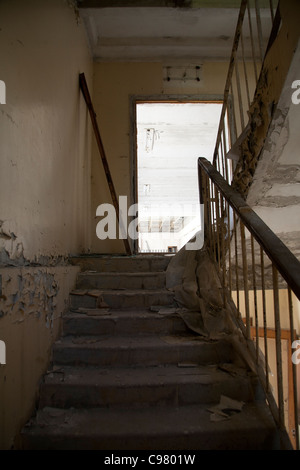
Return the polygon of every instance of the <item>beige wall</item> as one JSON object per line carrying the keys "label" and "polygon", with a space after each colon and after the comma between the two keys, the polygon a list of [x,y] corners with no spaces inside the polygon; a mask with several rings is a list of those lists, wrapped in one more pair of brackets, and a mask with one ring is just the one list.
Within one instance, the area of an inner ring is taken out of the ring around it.
{"label": "beige wall", "polygon": [[3,223],[2,228],[8,236],[12,231],[17,238],[14,242],[6,236],[0,239],[0,248],[7,250],[12,257],[18,244],[18,254],[22,253],[27,260],[33,260],[41,255],[55,257],[88,248],[87,224],[89,209],[89,185],[90,171],[86,108],[78,88],[78,73],[85,72],[91,83],[92,63],[89,55],[83,26],[77,23],[75,13],[64,0],[5,0],[0,3],[0,55],[1,59],[0,78],[6,85],[6,104],[0,105],[0,147],[1,151],[0,176],[0,219]]}
{"label": "beige wall", "polygon": [[70,253],[82,252],[89,249],[91,128],[85,104],[78,87],[78,73],[85,72],[88,83],[92,87],[92,63],[83,26],[77,22],[76,13],[66,0],[1,0],[0,7],[0,78],[6,85],[6,104],[0,104],[0,340],[6,343],[6,364],[0,365],[0,448],[8,449],[18,445],[18,433],[34,409],[39,378],[48,367],[52,343],[60,332],[61,317],[68,305],[68,295],[74,284],[78,268],[66,265],[65,258]]}
{"label": "beige wall", "polygon": [[[159,62],[155,63],[140,62],[124,63],[119,62],[113,63],[100,63],[94,65],[94,105],[102,139],[117,195],[127,195],[129,199],[132,189],[131,176],[131,163],[132,153],[131,149],[133,134],[131,108],[130,104],[132,95],[167,97],[169,95],[190,95],[204,97],[223,94],[228,67],[228,63],[216,62],[207,62],[203,64],[200,85],[189,84],[173,86],[163,80],[163,64]],[[116,240],[99,240],[96,235],[96,225],[100,219],[96,217],[96,208],[103,203],[111,203],[111,199],[97,148],[94,140],[92,163],[92,226],[91,230],[92,244],[92,252],[101,253],[117,252],[122,253],[124,249],[122,241]]]}
{"label": "beige wall", "polygon": [[61,317],[67,307],[69,291],[73,288],[78,269],[70,266],[60,266],[55,268],[35,267],[26,267],[0,268],[0,275],[2,279],[2,293],[0,317],[0,339],[6,343],[6,364],[0,366],[0,449],[19,448],[21,444],[19,433],[20,429],[33,413],[38,394],[40,379],[49,366],[49,362],[51,355],[51,347],[54,341],[61,332]]}

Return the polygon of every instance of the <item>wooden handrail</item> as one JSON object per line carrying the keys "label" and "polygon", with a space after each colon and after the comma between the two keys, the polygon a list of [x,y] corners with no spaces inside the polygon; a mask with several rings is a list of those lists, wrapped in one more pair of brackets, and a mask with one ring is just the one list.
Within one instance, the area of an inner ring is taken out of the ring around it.
{"label": "wooden handrail", "polygon": [[[80,88],[82,92],[89,111],[95,135],[99,151],[103,165],[113,204],[116,212],[118,223],[120,223],[120,217],[119,204],[113,182],[106,156],[100,133],[98,125],[96,116],[88,88],[84,72],[79,75],[79,80]],[[126,252],[129,256],[131,253],[131,248],[129,242],[127,238],[123,239]]]}
{"label": "wooden handrail", "polygon": [[[238,215],[244,224],[269,257],[296,296],[300,301],[300,263],[298,259],[252,209],[245,201],[241,195],[228,184],[225,180],[210,162],[204,158],[198,158],[198,167],[205,171],[209,177],[219,189],[221,193]],[[199,182],[201,186],[201,179],[199,176]],[[200,193],[202,192],[200,185]]]}

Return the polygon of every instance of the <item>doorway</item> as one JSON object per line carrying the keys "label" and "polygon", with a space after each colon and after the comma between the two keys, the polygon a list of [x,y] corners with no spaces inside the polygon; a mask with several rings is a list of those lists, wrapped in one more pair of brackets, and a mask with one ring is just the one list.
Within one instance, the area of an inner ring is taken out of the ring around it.
{"label": "doorway", "polygon": [[135,200],[138,204],[138,234],[136,242],[135,252],[142,253],[176,253],[201,229],[199,198],[197,162],[198,157],[205,157],[211,162],[214,150],[222,106],[222,101],[176,100],[156,101],[136,100],[135,105],[135,132],[136,136],[135,153]]}

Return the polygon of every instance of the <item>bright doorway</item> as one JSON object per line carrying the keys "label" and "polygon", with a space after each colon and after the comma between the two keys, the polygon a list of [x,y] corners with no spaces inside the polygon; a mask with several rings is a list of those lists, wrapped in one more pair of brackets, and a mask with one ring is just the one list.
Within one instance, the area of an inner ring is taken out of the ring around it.
{"label": "bright doorway", "polygon": [[198,157],[204,157],[211,161],[213,155],[219,123],[222,105],[222,101],[196,101],[176,102],[172,101],[148,102],[136,102],[136,199],[138,203],[138,231],[137,252],[142,253],[171,253],[179,251],[200,229],[200,213],[197,164]]}

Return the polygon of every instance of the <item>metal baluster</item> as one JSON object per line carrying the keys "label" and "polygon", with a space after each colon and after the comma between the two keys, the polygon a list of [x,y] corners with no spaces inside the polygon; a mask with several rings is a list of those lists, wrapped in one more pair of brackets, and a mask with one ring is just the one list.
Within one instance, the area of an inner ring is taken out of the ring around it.
{"label": "metal baluster", "polygon": [[276,268],[272,262],[273,286],[274,312],[275,332],[276,354],[277,383],[278,397],[279,419],[279,425],[283,430],[284,426],[284,406],[283,383],[282,360],[281,341],[281,335],[280,314],[279,297],[278,276],[278,272]]}

